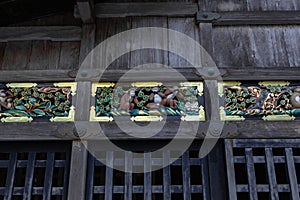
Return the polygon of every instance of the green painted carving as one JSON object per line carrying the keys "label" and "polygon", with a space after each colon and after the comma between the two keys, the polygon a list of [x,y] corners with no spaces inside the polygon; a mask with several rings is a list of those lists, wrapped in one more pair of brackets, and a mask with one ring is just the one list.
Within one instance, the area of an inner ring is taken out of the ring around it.
{"label": "green painted carving", "polygon": [[20,122],[31,121],[40,118],[48,120],[51,118],[53,121],[56,117],[63,118],[68,118],[72,121],[70,114],[72,114],[72,95],[71,87],[62,87],[46,86],[34,84],[34,85],[23,84],[19,84],[14,84],[0,85],[0,117],[2,122]]}
{"label": "green painted carving", "polygon": [[224,88],[225,98],[225,118],[228,116],[233,116],[248,118],[260,118],[266,120],[293,120],[300,116],[300,85],[296,83],[283,82],[281,81],[279,82],[271,82],[249,83],[244,83],[241,85],[231,86],[233,85],[227,86],[225,81]]}
{"label": "green painted carving", "polygon": [[[134,121],[159,121],[163,119],[159,116],[178,116],[183,117],[182,120],[191,121],[195,121],[204,120],[204,110],[199,103],[199,99],[202,96],[203,84],[196,81],[193,86],[192,83],[181,83],[180,85],[168,87],[159,83],[150,82],[152,83],[134,83],[131,85],[126,86],[116,85],[118,86],[110,85],[106,86],[100,83],[99,87],[93,86],[96,91],[95,97],[96,95],[95,111],[93,111],[91,118],[92,121],[111,121],[111,117],[120,116],[132,116]],[[185,116],[195,116],[195,118],[189,118]],[[95,113],[95,118],[92,117]]]}

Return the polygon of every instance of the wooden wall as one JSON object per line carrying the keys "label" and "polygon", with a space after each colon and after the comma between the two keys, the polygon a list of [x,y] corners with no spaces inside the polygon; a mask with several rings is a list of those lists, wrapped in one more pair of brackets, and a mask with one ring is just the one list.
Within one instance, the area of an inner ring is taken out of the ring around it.
{"label": "wooden wall", "polygon": [[[66,42],[45,40],[43,41],[32,41],[14,41],[4,42],[0,43],[0,70],[21,70],[64,69],[70,69],[77,68],[79,60],[80,41],[70,41]],[[11,25],[11,27],[24,27],[47,26],[81,26],[80,20],[75,20],[72,13],[63,13],[56,15],[47,17],[31,21]]]}
{"label": "wooden wall", "polygon": [[[219,68],[236,68],[246,69],[258,67],[260,68],[277,67],[300,67],[300,26],[294,25],[252,25],[250,26],[214,26],[211,33],[212,43],[212,56]],[[5,70],[55,69],[77,69],[79,64],[81,41],[46,41],[20,41],[4,42],[0,43],[0,69]],[[195,17],[165,17],[131,17],[109,18],[97,18],[95,21],[96,26],[95,37],[95,46],[107,38],[117,33],[133,28],[152,26],[168,28],[179,31],[188,35],[198,41],[201,31],[196,22]],[[199,10],[206,11],[262,11],[285,10],[299,10],[300,4],[299,0],[288,0],[284,1],[270,0],[257,1],[241,0],[229,0],[225,1],[215,0],[211,1],[207,0],[198,0]],[[165,64],[174,67],[180,67],[189,66],[189,64],[178,56],[171,53],[155,50],[143,50],[126,54],[117,60],[111,65],[111,69],[129,69],[141,64],[152,62]],[[73,13],[62,14],[13,25],[11,26],[77,26],[81,27],[81,23],[79,19],[74,20]],[[177,1],[178,2],[198,3],[193,0]],[[95,1],[96,3],[101,2],[113,2],[111,1]],[[116,1],[117,2],[126,2],[122,0]]]}

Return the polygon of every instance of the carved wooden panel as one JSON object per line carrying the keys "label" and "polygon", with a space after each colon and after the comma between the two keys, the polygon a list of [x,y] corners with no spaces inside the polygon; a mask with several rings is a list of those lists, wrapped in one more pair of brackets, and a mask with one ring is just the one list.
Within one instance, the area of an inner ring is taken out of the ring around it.
{"label": "carved wooden panel", "polygon": [[180,83],[177,85],[165,85],[159,82],[137,82],[135,83],[118,85],[113,83],[94,83],[92,89],[92,96],[95,96],[95,104],[91,108],[91,114],[90,121],[113,121],[114,117],[125,116],[130,116],[132,121],[161,121],[167,117],[174,117],[186,121],[205,121],[203,94],[203,82],[190,82]]}
{"label": "carved wooden panel", "polygon": [[57,83],[47,84],[25,83],[10,83],[8,84],[0,84],[0,116],[1,122],[30,122],[34,120],[38,120],[42,119],[47,121],[48,120],[52,122],[63,121],[74,121],[75,108],[72,104],[72,98],[76,93],[76,83]]}

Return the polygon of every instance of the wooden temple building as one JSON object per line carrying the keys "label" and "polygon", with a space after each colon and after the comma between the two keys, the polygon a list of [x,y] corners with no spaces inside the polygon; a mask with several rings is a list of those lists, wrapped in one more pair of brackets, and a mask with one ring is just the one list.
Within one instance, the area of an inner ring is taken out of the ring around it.
{"label": "wooden temple building", "polygon": [[[300,0],[76,0],[0,0],[0,200],[173,200],[300,200],[300,191]],[[171,49],[185,44],[180,36],[190,38],[205,49],[208,61],[196,66],[181,55],[190,55],[194,59],[204,59],[202,54],[192,50],[176,53]],[[118,34],[124,43],[108,43],[97,62],[89,62],[94,50]],[[134,39],[142,48],[125,40],[122,34],[132,30],[148,30],[142,28],[148,28],[149,32],[139,32]],[[158,149],[163,149],[174,141],[179,143],[177,147],[155,154]],[[179,73],[186,81],[170,86],[168,80],[176,81]],[[199,158],[200,147],[208,143],[206,156]],[[158,45],[167,43],[164,49],[156,49],[148,44],[149,40]],[[135,137],[146,135],[161,126],[161,130],[149,137]],[[124,45],[130,50],[122,54],[116,54]],[[101,64],[106,58],[112,60],[107,67]],[[130,70],[132,75],[119,81]],[[166,34],[154,30],[172,30]],[[170,68],[153,67],[153,63]],[[181,148],[182,144],[188,144],[188,148]],[[172,39],[174,32],[180,35]],[[120,148],[114,151],[112,145]],[[134,70],[138,65],[144,67]]]}

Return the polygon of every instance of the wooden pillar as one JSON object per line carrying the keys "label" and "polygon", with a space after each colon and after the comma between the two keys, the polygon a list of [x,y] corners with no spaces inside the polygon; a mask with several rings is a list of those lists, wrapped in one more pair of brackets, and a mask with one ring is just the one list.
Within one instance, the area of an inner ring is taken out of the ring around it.
{"label": "wooden pillar", "polygon": [[[224,164],[224,150],[223,141],[219,140],[215,146],[212,150],[208,155],[210,186],[211,199],[213,200],[226,199],[226,189],[227,191],[226,182],[226,172]],[[205,107],[207,115],[206,118],[208,120],[212,123],[216,123],[216,128],[220,128],[219,123],[220,125],[220,118],[219,111],[220,103],[218,95],[218,74],[216,74],[218,70],[213,66],[209,66],[204,62],[202,68],[209,73],[207,74],[214,72],[217,78],[211,77],[207,81],[206,77],[204,81],[205,91]],[[214,56],[213,43],[213,39],[212,37],[213,33],[213,29],[212,22],[207,22],[205,23],[199,23],[200,35],[200,44],[207,52],[213,59]],[[215,5],[209,1],[205,0],[199,0],[199,12],[209,12],[215,9],[211,6]],[[209,68],[215,69],[211,72]]]}

